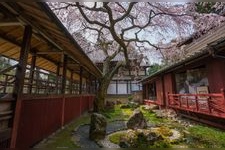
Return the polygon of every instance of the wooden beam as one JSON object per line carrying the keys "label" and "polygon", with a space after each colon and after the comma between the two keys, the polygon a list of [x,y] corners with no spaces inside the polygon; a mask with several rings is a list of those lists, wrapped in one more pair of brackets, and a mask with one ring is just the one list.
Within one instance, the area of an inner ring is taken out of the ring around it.
{"label": "wooden beam", "polygon": [[67,61],[68,57],[67,55],[64,55],[63,62],[63,70],[62,83],[61,90],[61,94],[65,94],[66,80],[67,65]]}
{"label": "wooden beam", "polygon": [[[38,34],[45,39],[52,45],[57,49],[62,50],[63,50],[63,47],[58,43],[54,41],[58,41],[53,36],[49,36],[49,35],[46,29],[45,29],[38,24],[38,22],[35,22],[30,19],[30,16],[26,14],[23,12],[19,11],[17,4],[4,2],[1,2],[1,3],[5,8],[9,10],[9,12],[8,13],[17,19],[22,23],[24,24],[28,24],[32,26],[34,31],[34,34]],[[91,70],[93,73],[93,71],[98,74],[99,74],[97,70],[98,68],[93,65],[94,66],[85,65],[81,65],[87,70],[89,70],[94,67],[95,69],[96,70]],[[76,55],[76,54],[71,51],[68,51],[64,53],[66,54],[76,61],[78,61],[75,59]],[[80,49],[82,54],[80,55],[82,55],[88,58],[87,56],[83,55],[84,54],[78,44],[75,45],[79,47],[77,48]],[[70,39],[70,42],[74,43],[74,41]]]}
{"label": "wooden beam", "polygon": [[80,78],[79,83],[79,94],[82,94],[82,82],[83,72],[83,68],[84,67],[80,66],[80,70],[79,74]]}
{"label": "wooden beam", "polygon": [[16,74],[15,86],[13,91],[13,95],[16,101],[16,108],[14,114],[13,127],[12,132],[12,136],[10,146],[10,148],[16,148],[17,136],[19,123],[20,119],[21,107],[22,103],[21,98],[23,92],[23,88],[25,75],[27,62],[28,58],[28,54],[30,49],[31,44],[32,28],[31,26],[25,26],[24,34],[23,39],[20,55],[19,62],[17,69]]}
{"label": "wooden beam", "polygon": [[44,51],[40,52],[40,51],[36,53],[39,55],[43,55],[50,54],[54,54],[63,55],[63,51]]}
{"label": "wooden beam", "polygon": [[[21,43],[18,42],[14,39],[8,37],[4,34],[1,34],[0,32],[0,39],[1,39],[12,44],[16,46],[21,47]],[[41,55],[39,56],[49,61],[55,63],[53,64],[57,64],[58,63],[54,60],[52,60],[52,59],[47,57],[43,55]],[[29,51],[32,52],[36,52],[39,51],[35,48],[33,48]]]}
{"label": "wooden beam", "polygon": [[14,19],[0,19],[0,27],[7,26],[20,26],[21,24],[18,20]]}
{"label": "wooden beam", "polygon": [[28,56],[30,50],[31,44],[32,28],[31,26],[26,26],[24,31],[24,35],[21,49],[19,61],[18,66],[16,73],[16,78],[15,85],[14,94],[21,94],[22,92],[22,91],[24,80],[26,68]]}
{"label": "wooden beam", "polygon": [[36,53],[33,53],[32,56],[31,65],[29,79],[28,91],[30,95],[32,92],[32,86],[33,82],[34,72],[36,64]]}

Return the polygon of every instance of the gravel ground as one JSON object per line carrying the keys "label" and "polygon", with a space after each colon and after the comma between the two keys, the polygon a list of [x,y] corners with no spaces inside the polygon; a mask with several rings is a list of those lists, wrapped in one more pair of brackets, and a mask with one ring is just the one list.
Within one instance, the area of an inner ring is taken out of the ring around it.
{"label": "gravel ground", "polygon": [[[98,145],[104,146],[102,147],[113,148],[119,148],[119,146],[113,143],[111,143],[108,139],[108,135],[104,140],[100,140],[98,143],[98,144],[95,142],[90,140],[89,137],[89,125],[87,124],[85,125],[81,125],[74,133],[74,138],[77,143],[78,144],[82,147],[80,148],[97,148],[101,147]],[[106,130],[107,134],[107,135],[120,130],[126,129],[126,123],[123,121],[114,121],[109,123],[108,122]]]}

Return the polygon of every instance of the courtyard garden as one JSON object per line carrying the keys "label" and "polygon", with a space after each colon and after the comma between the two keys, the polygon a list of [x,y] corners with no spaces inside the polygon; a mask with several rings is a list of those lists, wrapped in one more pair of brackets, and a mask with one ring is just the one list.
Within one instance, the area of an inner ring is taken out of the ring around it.
{"label": "courtyard garden", "polygon": [[[90,120],[90,113],[87,113],[64,128],[40,143],[35,147],[42,148],[98,148],[102,147],[109,148],[225,148],[225,132],[221,130],[188,120],[180,117],[176,115],[174,111],[170,110],[160,110],[156,108],[143,105],[136,107],[128,106],[124,106],[124,104],[119,105],[115,105],[114,108],[108,109],[102,114],[105,116],[107,123],[106,131],[106,135],[104,139],[98,140],[90,140],[89,136]],[[137,112],[142,113],[147,125],[145,128],[140,128],[128,129],[128,125],[129,119]]]}

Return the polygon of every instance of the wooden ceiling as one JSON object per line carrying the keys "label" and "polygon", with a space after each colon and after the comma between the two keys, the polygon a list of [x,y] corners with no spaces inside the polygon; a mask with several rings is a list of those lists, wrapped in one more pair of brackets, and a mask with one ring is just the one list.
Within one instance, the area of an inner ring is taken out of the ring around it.
{"label": "wooden ceiling", "polygon": [[62,63],[63,58],[64,54],[69,55],[68,68],[71,72],[79,73],[80,66],[84,67],[87,78],[90,74],[98,78],[101,77],[101,72],[93,63],[83,51],[70,34],[58,19],[49,8],[46,3],[42,2],[31,2],[27,3],[23,2],[0,2],[0,54],[6,57],[17,60],[19,59],[20,49],[23,37],[24,27],[26,25],[32,26],[33,32],[31,42],[31,52],[28,58],[28,65],[31,61],[32,54],[36,53],[37,55],[36,66],[41,68],[55,73],[57,69],[57,65]]}

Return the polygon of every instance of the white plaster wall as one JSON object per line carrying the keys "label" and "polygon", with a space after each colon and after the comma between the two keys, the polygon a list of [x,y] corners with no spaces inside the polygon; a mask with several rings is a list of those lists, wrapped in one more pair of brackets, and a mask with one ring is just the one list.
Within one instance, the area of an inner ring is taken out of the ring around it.
{"label": "white plaster wall", "polygon": [[126,84],[120,83],[122,84],[118,84],[118,94],[127,94],[127,84]]}
{"label": "white plaster wall", "polygon": [[112,83],[111,82],[107,90],[107,94],[116,94],[116,84]]}

